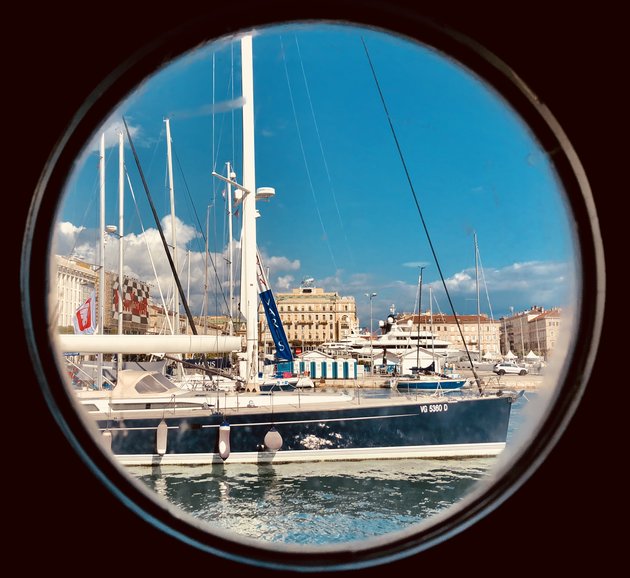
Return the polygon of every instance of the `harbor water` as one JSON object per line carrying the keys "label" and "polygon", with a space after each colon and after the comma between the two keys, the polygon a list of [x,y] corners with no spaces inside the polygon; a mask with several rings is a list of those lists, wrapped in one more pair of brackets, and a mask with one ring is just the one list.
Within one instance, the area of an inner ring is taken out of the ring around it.
{"label": "harbor water", "polygon": [[[216,531],[228,530],[247,537],[278,544],[327,545],[367,539],[404,529],[427,520],[458,502],[493,470],[497,457],[458,459],[418,459],[264,465],[220,464],[208,466],[130,467],[127,471],[163,498]],[[514,402],[508,435],[508,447],[524,418],[524,408],[537,396],[532,391]]]}

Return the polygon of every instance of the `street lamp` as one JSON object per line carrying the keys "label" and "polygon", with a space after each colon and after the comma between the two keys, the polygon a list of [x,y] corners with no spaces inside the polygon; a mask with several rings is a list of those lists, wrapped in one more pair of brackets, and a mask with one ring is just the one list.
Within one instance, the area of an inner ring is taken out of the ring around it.
{"label": "street lamp", "polygon": [[373,315],[372,302],[373,298],[377,296],[377,293],[373,292],[374,293],[365,293],[365,296],[369,298],[370,304],[370,373],[373,378],[374,373],[373,372],[374,368],[373,357]]}

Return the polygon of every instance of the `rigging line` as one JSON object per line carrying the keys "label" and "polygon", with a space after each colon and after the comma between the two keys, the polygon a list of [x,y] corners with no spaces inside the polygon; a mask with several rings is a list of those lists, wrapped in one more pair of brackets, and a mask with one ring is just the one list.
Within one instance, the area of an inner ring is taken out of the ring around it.
{"label": "rigging line", "polygon": [[[157,272],[148,241],[145,229],[140,214],[138,205],[133,188],[129,174],[125,166],[125,172],[133,201],[142,231],[142,235],[148,252],[150,261],[156,281],[162,305],[166,312],[167,308]],[[169,314],[164,316],[168,320],[169,330],[172,334],[172,330],[173,330]]]}
{"label": "rigging line", "polygon": [[[231,98],[234,102],[234,43],[230,43],[230,59],[231,57],[230,66],[230,78]],[[233,108],[231,111],[231,126],[232,160],[235,161],[235,112]]]}
{"label": "rigging line", "polygon": [[153,203],[145,177],[140,164],[139,159],[128,128],[125,118],[123,116],[123,121],[135,161],[154,217],[163,245],[166,254],[179,292],[182,303],[189,321],[191,330],[194,335],[197,335],[197,330],[191,313],[179,278],[175,269],[174,263],[159,220],[155,207]]}
{"label": "rigging line", "polygon": [[479,251],[477,250],[477,255],[481,269],[481,273],[487,298],[490,315],[491,320],[494,321],[494,317],[489,295],[488,289],[485,277],[485,274]]}
{"label": "rigging line", "polygon": [[[78,229],[78,230],[75,236],[68,256],[71,257],[74,255],[78,244],[79,238],[82,232],[88,228],[83,224],[86,222],[88,214],[93,214],[92,210],[96,196],[96,190],[91,197],[91,199],[88,203],[85,210],[79,226],[75,225],[72,222],[71,224]],[[96,182],[92,189],[96,189],[97,185]],[[58,222],[57,226],[60,224]],[[98,226],[95,227],[98,229]]]}
{"label": "rigging line", "polygon": [[471,356],[465,341],[462,329],[457,316],[438,260],[437,255],[430,236],[413,184],[403,153],[394,128],[392,120],[371,59],[364,38],[360,37],[362,42],[368,61],[390,128],[412,195],[416,207],[421,220],[424,231],[437,268],[450,306],[470,363],[471,368],[476,381],[479,392],[481,394],[481,387],[480,380],[474,368]]}
{"label": "rigging line", "polygon": [[297,36],[294,36],[298,54],[301,69],[308,100],[321,154],[330,189],[334,204],[343,233],[347,249],[354,262],[354,257],[341,214],[338,203],[329,168],[323,146],[320,132],[313,106],[310,90],[305,71]]}
{"label": "rigging line", "polygon": [[[219,134],[218,138],[216,154],[214,152],[212,160],[213,170],[216,170],[216,167],[223,139],[225,120],[224,116],[221,121],[220,130],[219,128],[218,134]],[[216,185],[213,185],[213,190],[216,190]]]}
{"label": "rigging line", "polygon": [[289,75],[285,56],[284,45],[282,40],[282,36],[280,36],[281,51],[285,74],[288,87],[290,100],[301,150],[310,189],[315,203],[316,212],[322,229],[335,271],[337,271],[337,266],[329,239],[319,207],[307,160],[301,133],[299,126]]}
{"label": "rigging line", "polygon": [[212,105],[213,109],[212,116],[212,154],[213,170],[215,170],[215,162],[216,164],[215,155],[215,101],[216,79],[216,55],[213,51],[212,58]]}
{"label": "rigging line", "polygon": [[[186,193],[186,199],[188,202],[188,206],[192,213],[197,224],[198,229],[201,233],[203,242],[205,243],[205,236],[203,230],[188,184],[180,161],[176,151],[175,146],[172,146],[173,151],[176,164],[182,179]],[[198,237],[195,241],[199,242]],[[202,252],[203,252],[203,249],[198,249]]]}
{"label": "rigging line", "polygon": [[[221,283],[217,272],[215,276],[217,281],[218,286],[223,297],[223,300],[226,305],[226,314],[229,314],[229,310],[228,299]],[[217,230],[216,211],[213,211],[213,221],[214,247],[216,248],[218,245],[217,234]],[[215,291],[215,312],[219,312],[219,291]],[[212,207],[216,207],[216,186],[213,192],[213,200]],[[209,236],[209,231],[207,233]]]}
{"label": "rigging line", "polygon": [[438,314],[443,317],[444,317],[444,315],[437,300],[437,298],[434,294],[433,296],[433,300],[435,303],[438,310]]}
{"label": "rigging line", "polygon": [[[226,115],[221,115],[221,122],[218,131],[216,127],[215,118],[216,113],[214,109],[215,105],[213,105],[212,120],[212,163],[213,171],[216,171],[217,164],[221,149],[221,145],[223,140],[223,136],[225,131]],[[235,102],[234,97],[233,77],[228,78],[226,91],[229,92],[231,89],[232,98],[230,102]],[[213,103],[215,99],[215,93],[216,81],[214,67],[213,70],[212,95]],[[232,128],[232,148],[234,148],[234,131]],[[232,120],[234,116],[234,107],[231,107]],[[232,158],[234,158],[234,152],[232,152]]]}
{"label": "rigging line", "polygon": [[[202,238],[205,244],[206,237],[197,212],[182,168],[177,153],[173,146],[174,155],[183,180],[185,189],[187,193],[189,202],[192,206],[192,210],[199,230],[201,232]],[[218,284],[221,293],[224,301],[227,307],[227,299],[225,296],[225,292],[221,283],[214,259],[210,253],[208,253]],[[200,252],[205,252],[205,247],[200,250]]]}

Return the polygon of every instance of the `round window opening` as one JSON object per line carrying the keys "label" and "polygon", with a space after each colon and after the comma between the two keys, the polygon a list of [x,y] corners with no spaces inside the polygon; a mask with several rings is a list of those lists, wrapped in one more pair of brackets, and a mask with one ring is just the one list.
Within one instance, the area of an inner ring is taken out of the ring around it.
{"label": "round window opening", "polygon": [[48,334],[33,333],[46,398],[68,437],[106,486],[170,532],[211,552],[271,567],[313,570],[371,564],[423,550],[487,512],[524,481],[564,427],[580,397],[598,337],[600,308],[596,226],[587,185],[578,178],[577,161],[550,115],[504,70],[489,79],[436,48],[383,30],[346,24],[309,22],[270,26],[203,43],[141,80],[135,89],[89,126],[72,162],[54,167],[62,186],[42,185],[40,202],[55,206],[53,221],[34,213],[29,267],[45,247]]}

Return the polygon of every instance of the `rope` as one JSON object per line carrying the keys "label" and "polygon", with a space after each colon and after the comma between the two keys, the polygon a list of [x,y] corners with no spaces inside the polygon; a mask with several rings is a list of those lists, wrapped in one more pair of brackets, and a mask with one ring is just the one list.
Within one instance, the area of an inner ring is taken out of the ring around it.
{"label": "rope", "polygon": [[299,126],[290,80],[287,67],[283,42],[281,35],[280,40],[283,63],[289,94],[293,114],[305,168],[310,190],[315,204],[315,208],[330,255],[335,271],[338,269],[320,210],[306,156],[301,132]]}
{"label": "rope", "polygon": [[[131,194],[138,217],[140,221],[140,226],[142,230],[142,237],[145,242],[149,256],[150,261],[156,281],[162,305],[165,311],[167,311],[167,307],[165,301],[160,284],[159,279],[148,242],[146,232],[143,225],[134,191],[128,172],[125,170]],[[172,333],[173,329],[169,315],[164,316],[168,322],[169,328],[169,332]]]}
{"label": "rope", "polygon": [[353,262],[355,260],[351,245],[348,239],[345,226],[339,208],[326,157],[323,146],[319,128],[313,106],[309,86],[304,68],[297,36],[295,36],[295,40],[301,69],[312,118],[316,133],[324,167],[329,185],[334,204],[340,225],[343,232],[346,245],[346,249],[350,255]]}
{"label": "rope", "polygon": [[469,360],[471,368],[476,380],[479,392],[481,392],[480,380],[475,370],[472,359],[464,338],[463,332],[455,311],[433,244],[414,188],[412,180],[405,161],[403,153],[394,128],[393,123],[373,65],[365,41],[362,36],[362,41],[364,48],[375,82],[389,125],[411,192],[418,213],[420,217],[425,234],[438,271],[457,326]]}

